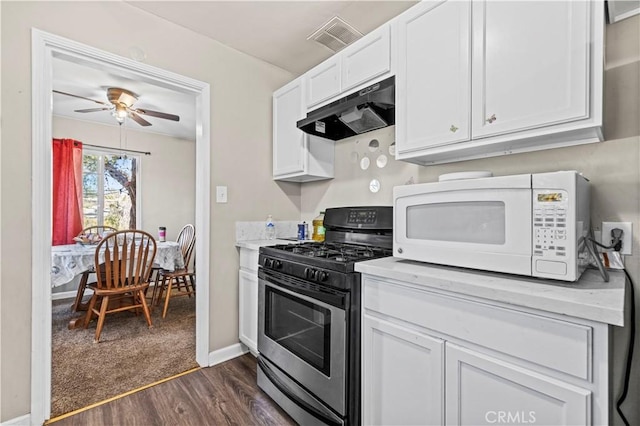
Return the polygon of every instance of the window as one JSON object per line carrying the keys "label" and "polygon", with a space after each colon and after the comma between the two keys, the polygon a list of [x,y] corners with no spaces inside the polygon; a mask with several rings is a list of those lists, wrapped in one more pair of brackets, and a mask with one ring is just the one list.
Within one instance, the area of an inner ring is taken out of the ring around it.
{"label": "window", "polygon": [[130,229],[139,228],[138,223],[137,193],[139,158],[135,156],[124,156],[102,152],[84,150],[83,158],[83,226],[104,225],[112,226],[118,229]]}

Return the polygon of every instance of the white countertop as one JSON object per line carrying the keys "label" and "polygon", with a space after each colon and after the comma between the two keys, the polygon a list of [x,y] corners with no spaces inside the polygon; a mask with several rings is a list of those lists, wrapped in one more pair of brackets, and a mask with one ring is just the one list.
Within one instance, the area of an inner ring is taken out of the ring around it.
{"label": "white countertop", "polygon": [[270,240],[248,240],[236,241],[236,247],[257,250],[261,247],[266,246],[270,246],[284,244],[295,244],[303,242],[312,241],[310,240],[301,241],[286,239],[288,240],[280,239],[276,239]]}
{"label": "white countertop", "polygon": [[593,269],[587,270],[576,283],[526,277],[430,264],[391,257],[355,263],[355,270],[362,273],[401,281],[434,289],[447,291],[529,308],[601,322],[619,326],[624,326],[625,275],[623,271],[609,271],[610,281],[605,283],[598,271]]}

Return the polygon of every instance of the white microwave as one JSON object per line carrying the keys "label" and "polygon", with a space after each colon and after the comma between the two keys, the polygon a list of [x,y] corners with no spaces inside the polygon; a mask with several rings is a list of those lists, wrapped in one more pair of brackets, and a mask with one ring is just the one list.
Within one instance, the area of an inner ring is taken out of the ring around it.
{"label": "white microwave", "polygon": [[588,180],[575,171],[559,171],[547,173],[457,179],[462,173],[442,176],[439,182],[394,187],[394,256],[417,261],[575,282],[588,265],[587,241],[590,223],[590,190]]}

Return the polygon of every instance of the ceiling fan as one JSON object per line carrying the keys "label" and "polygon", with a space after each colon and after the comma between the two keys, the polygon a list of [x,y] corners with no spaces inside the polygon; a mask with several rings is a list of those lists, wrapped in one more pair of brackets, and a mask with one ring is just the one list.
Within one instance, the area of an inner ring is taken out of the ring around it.
{"label": "ceiling fan", "polygon": [[85,113],[109,110],[119,123],[122,124],[127,116],[142,126],[150,126],[152,124],[139,115],[145,115],[175,121],[179,121],[180,117],[176,115],[151,110],[142,108],[133,108],[134,103],[138,100],[138,96],[132,92],[121,88],[107,88],[107,98],[109,103],[92,99],[77,95],[55,90],[52,92],[60,94],[90,101],[104,106],[102,107],[75,110],[75,112],[81,113]]}

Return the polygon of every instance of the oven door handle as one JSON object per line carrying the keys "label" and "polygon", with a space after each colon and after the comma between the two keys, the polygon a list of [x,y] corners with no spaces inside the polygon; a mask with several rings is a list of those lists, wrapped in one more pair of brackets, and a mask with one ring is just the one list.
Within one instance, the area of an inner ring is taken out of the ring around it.
{"label": "oven door handle", "polygon": [[320,420],[330,426],[341,426],[344,424],[339,417],[331,411],[322,407],[314,407],[297,396],[295,390],[291,389],[285,382],[281,380],[275,372],[259,357],[257,361],[259,368],[263,371],[265,375],[277,389],[293,401],[294,403]]}
{"label": "oven door handle", "polygon": [[273,288],[279,291],[308,302],[313,304],[324,308],[332,312],[338,309],[344,311],[344,307],[337,307],[326,303],[314,298],[292,291],[285,287],[278,285],[278,283],[273,281],[270,279],[263,279],[268,286]]}

